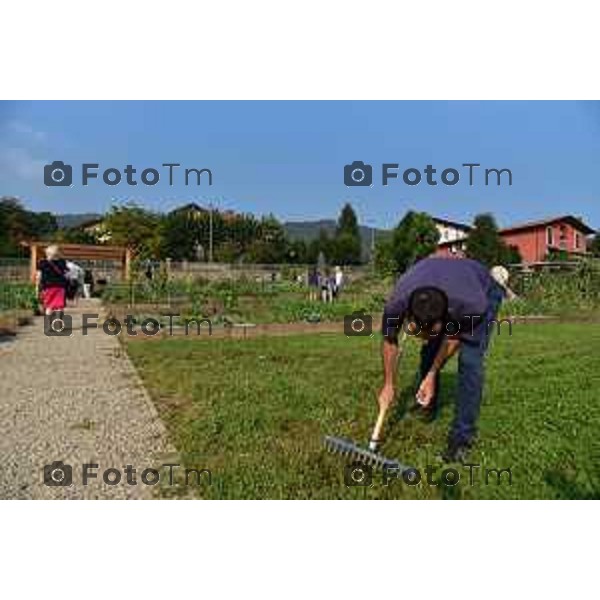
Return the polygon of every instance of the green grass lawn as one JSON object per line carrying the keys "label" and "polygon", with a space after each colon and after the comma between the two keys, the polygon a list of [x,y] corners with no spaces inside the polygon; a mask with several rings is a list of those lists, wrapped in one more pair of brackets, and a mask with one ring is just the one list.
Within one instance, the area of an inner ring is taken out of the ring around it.
{"label": "green grass lawn", "polygon": [[[347,487],[344,482],[344,459],[322,451],[322,436],[330,434],[366,442],[377,414],[376,395],[381,379],[380,338],[350,338],[333,334],[247,339],[169,339],[147,342],[130,342],[127,348],[149,390],[184,466],[211,469],[213,484],[192,488],[199,497],[216,498],[600,498],[600,326],[579,324],[516,325],[510,338],[505,331],[491,343],[480,425],[480,440],[469,458],[482,468],[473,468],[474,480],[470,486],[468,469],[454,465],[462,478],[456,486],[427,485],[424,467],[430,464],[438,468],[430,477],[436,482],[444,468],[435,456],[443,447],[452,413],[457,360],[451,361],[443,374],[442,411],[438,421],[428,424],[406,409],[414,389],[419,343],[411,339],[399,369],[400,395],[398,406],[388,423],[383,453],[420,469],[424,481],[412,487],[399,480],[385,487],[377,474],[371,487]],[[504,474],[499,485],[494,474],[484,484],[483,468],[512,469],[512,486]],[[164,494],[178,493],[178,488],[164,488]]]}

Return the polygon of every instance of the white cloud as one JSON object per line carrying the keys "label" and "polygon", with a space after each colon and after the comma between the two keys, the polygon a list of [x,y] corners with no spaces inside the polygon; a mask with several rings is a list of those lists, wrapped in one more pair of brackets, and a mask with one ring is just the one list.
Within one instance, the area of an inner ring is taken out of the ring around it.
{"label": "white cloud", "polygon": [[42,131],[36,131],[30,124],[20,120],[12,120],[7,123],[7,129],[12,133],[21,138],[25,141],[29,141],[36,144],[45,142],[47,137],[46,133]]}
{"label": "white cloud", "polygon": [[43,168],[47,161],[39,159],[33,157],[29,150],[21,147],[5,147],[0,149],[0,179],[9,178],[16,176],[21,179],[43,181]]}

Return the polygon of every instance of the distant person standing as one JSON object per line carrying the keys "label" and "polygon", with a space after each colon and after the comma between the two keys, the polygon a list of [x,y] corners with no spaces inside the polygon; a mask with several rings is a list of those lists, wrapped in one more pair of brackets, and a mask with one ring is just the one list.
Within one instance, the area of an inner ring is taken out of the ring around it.
{"label": "distant person standing", "polygon": [[316,268],[313,267],[309,269],[308,276],[309,300],[313,302],[317,300],[319,284],[319,279],[320,275]]}
{"label": "distant person standing", "polygon": [[337,288],[335,274],[331,274],[328,279],[328,283],[329,301],[332,302],[336,299],[337,295]]}
{"label": "distant person standing", "polygon": [[148,281],[152,281],[153,277],[153,268],[152,264],[150,260],[147,260],[146,263],[145,275]]}
{"label": "distant person standing", "polygon": [[78,264],[68,260],[66,261],[67,271],[66,275],[67,277],[67,282],[66,295],[68,300],[72,300],[76,304],[79,296],[81,295],[83,288],[84,271]]}
{"label": "distant person standing", "polygon": [[320,280],[321,298],[322,302],[327,303],[332,301],[332,279],[328,271],[326,273],[320,276]]}
{"label": "distant person standing", "polygon": [[93,291],[94,282],[93,273],[91,269],[86,269],[84,273],[83,293],[85,298],[88,299],[92,297]]}
{"label": "distant person standing", "polygon": [[42,260],[38,263],[36,277],[36,283],[43,307],[45,315],[50,315],[55,312],[63,313],[66,300],[66,290],[68,281],[67,276],[68,271],[66,261],[60,257],[60,251],[57,245],[50,245],[45,249],[46,259]]}
{"label": "distant person standing", "polygon": [[335,266],[334,285],[334,297],[338,297],[340,293],[343,286],[344,277],[343,272],[340,266]]}

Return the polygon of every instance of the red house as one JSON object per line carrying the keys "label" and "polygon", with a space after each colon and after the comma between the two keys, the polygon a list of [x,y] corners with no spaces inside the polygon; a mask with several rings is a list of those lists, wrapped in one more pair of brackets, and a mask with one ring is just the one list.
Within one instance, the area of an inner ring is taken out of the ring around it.
{"label": "red house", "polygon": [[[570,215],[558,217],[515,225],[507,228],[501,229],[499,233],[506,244],[517,247],[524,263],[545,262],[553,252],[565,252],[570,256],[581,256],[587,254],[587,237],[595,231],[579,219]],[[435,254],[436,256],[459,258],[464,257],[469,230],[469,226],[463,226],[463,236],[452,239],[441,239]]]}
{"label": "red house", "polygon": [[516,225],[500,230],[500,234],[507,245],[515,246],[519,249],[523,262],[532,263],[548,260],[548,255],[554,252],[565,252],[569,255],[578,256],[586,254],[587,250],[587,236],[594,233],[593,229],[586,225],[582,220],[570,215]]}

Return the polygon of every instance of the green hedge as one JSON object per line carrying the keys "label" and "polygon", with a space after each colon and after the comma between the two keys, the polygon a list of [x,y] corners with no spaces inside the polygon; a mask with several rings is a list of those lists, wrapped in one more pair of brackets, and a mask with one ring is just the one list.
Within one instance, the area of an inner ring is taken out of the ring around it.
{"label": "green hedge", "polygon": [[17,283],[12,283],[0,282],[0,312],[20,309],[36,311],[38,307],[38,300],[35,286],[31,284]]}

